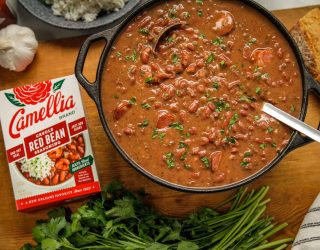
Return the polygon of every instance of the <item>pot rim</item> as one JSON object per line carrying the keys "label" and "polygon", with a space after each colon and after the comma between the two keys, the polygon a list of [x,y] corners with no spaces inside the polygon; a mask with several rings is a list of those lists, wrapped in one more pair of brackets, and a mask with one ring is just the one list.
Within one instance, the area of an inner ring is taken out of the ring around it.
{"label": "pot rim", "polygon": [[[155,182],[163,186],[180,191],[196,193],[209,193],[225,191],[232,189],[238,188],[255,180],[269,171],[276,165],[292,150],[311,141],[301,141],[301,137],[297,131],[293,131],[287,145],[273,160],[258,171],[243,179],[229,184],[219,186],[207,187],[190,187],[173,183],[154,175],[145,169],[133,160],[118,143],[111,130],[106,119],[103,106],[101,102],[101,76],[103,72],[103,67],[98,68],[98,75],[96,83],[97,87],[96,91],[91,92],[90,96],[95,100],[103,127],[112,144],[120,154],[133,168],[146,177]],[[308,75],[300,52],[294,40],[284,25],[269,11],[259,4],[252,0],[240,0],[242,4],[246,5],[257,11],[270,21],[286,40],[291,48],[295,56],[298,63],[301,76],[302,91],[301,96],[301,105],[299,119],[304,121],[306,114],[308,103],[308,93],[311,88],[308,83]],[[106,37],[108,42],[105,48],[99,64],[104,65],[112,45],[130,21],[143,11],[161,2],[161,0],[148,0],[140,5],[138,8],[129,15],[117,26],[107,31]],[[87,90],[90,93],[86,87],[78,76],[79,71],[79,67],[76,67],[76,75],[79,81]],[[81,55],[80,51],[78,59]]]}

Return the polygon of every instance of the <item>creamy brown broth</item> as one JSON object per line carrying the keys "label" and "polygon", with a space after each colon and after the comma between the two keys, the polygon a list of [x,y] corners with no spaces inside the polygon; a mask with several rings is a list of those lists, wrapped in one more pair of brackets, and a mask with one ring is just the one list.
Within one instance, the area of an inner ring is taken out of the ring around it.
{"label": "creamy brown broth", "polygon": [[[239,181],[255,173],[270,163],[287,144],[292,131],[261,111],[261,103],[267,101],[297,117],[300,111],[302,90],[300,73],[295,57],[290,47],[279,31],[262,15],[237,1],[191,0],[193,1],[167,1],[144,12],[128,25],[116,41],[107,61],[103,78],[102,93],[104,111],[111,130],[118,142],[131,158],[149,172],[170,182],[186,186],[199,187],[210,187],[223,185]],[[185,21],[184,25],[170,31],[163,37],[154,54],[151,49],[154,41],[162,29],[178,21]]]}

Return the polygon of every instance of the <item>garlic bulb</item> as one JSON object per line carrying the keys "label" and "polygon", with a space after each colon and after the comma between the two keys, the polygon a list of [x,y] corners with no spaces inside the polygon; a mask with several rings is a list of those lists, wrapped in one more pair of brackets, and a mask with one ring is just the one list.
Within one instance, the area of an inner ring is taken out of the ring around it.
{"label": "garlic bulb", "polygon": [[0,30],[0,66],[18,72],[22,71],[32,62],[38,46],[38,43],[32,30],[26,27],[22,27],[18,25],[12,24]]}

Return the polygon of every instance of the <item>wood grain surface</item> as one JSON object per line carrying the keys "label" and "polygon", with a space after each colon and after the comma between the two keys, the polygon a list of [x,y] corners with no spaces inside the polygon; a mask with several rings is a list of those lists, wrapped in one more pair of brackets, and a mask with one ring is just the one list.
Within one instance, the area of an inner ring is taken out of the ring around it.
{"label": "wood grain surface", "polygon": [[[290,224],[283,234],[294,237],[307,210],[320,190],[320,144],[311,143],[288,154],[275,168],[259,179],[249,185],[253,187],[258,187],[264,185],[270,185],[269,197],[273,200],[268,207],[267,214],[282,222],[286,221]],[[230,195],[233,191],[215,194],[194,194],[178,192],[158,185],[137,173],[123,160],[110,143],[102,128],[95,105],[82,89],[84,104],[86,111],[93,148],[102,186],[114,179],[123,181],[126,187],[133,190],[143,187],[151,195],[149,203],[155,206],[156,210],[162,213],[175,216],[182,216],[202,206],[212,206]],[[0,68],[0,90],[48,79],[73,74],[75,62],[79,48],[85,38],[73,38],[63,40],[40,43],[38,52],[32,65],[24,73],[13,73]],[[24,243],[32,241],[31,231],[36,220],[45,218],[48,209],[27,213],[20,213],[16,212],[11,182],[4,152],[3,138],[0,134],[0,167],[1,171],[0,180],[0,199],[1,203],[0,210],[0,249],[18,249]],[[293,10],[277,11],[273,13],[289,28],[311,8],[302,8]],[[101,48],[101,43],[96,46],[92,47],[87,59],[85,73],[89,79],[94,79],[97,62]],[[311,94],[309,101],[307,122],[316,127],[320,119],[320,100]],[[85,200],[73,202],[68,204],[72,209],[76,209]]]}

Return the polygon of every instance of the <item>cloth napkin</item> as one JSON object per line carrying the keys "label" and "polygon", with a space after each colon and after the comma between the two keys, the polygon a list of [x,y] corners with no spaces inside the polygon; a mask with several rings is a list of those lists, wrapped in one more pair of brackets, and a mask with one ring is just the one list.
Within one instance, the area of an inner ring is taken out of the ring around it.
{"label": "cloth napkin", "polygon": [[301,225],[299,231],[293,244],[292,250],[320,250],[320,193],[310,208]]}

